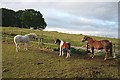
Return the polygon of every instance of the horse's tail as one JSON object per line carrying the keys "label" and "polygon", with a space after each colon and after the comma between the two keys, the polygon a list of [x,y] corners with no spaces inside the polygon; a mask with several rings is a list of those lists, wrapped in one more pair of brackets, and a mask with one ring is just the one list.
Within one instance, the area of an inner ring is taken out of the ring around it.
{"label": "horse's tail", "polygon": [[16,35],[14,38],[14,42],[16,46],[17,44],[16,39]]}

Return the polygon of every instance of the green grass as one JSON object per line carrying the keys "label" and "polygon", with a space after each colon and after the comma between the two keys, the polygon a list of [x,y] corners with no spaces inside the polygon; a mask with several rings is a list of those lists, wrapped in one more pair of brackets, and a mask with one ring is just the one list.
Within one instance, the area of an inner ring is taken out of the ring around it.
{"label": "green grass", "polygon": [[[44,42],[47,43],[54,43],[54,42],[57,38],[70,42],[72,45],[77,46],[81,46],[85,44],[81,42],[81,41],[83,37],[83,35],[75,34],[71,34],[61,33],[54,31],[47,31],[33,30],[27,29],[21,28],[23,29],[19,28],[13,27],[15,28],[11,27],[3,27],[2,30],[4,34],[3,36],[8,37],[13,37],[11,38],[15,37],[10,35],[11,34],[15,35],[18,34],[23,34],[23,35],[31,32],[34,33],[35,33],[40,37],[42,37],[42,32],[43,34]],[[116,44],[117,47],[118,43],[118,39],[112,38],[101,37],[97,37],[91,36],[93,38],[97,40],[106,39],[110,40],[111,41]],[[118,46],[119,47],[120,49],[120,46]]]}
{"label": "green grass", "polygon": [[39,78],[73,78],[77,77],[90,78],[96,78],[94,77],[101,78],[109,78],[107,77],[114,78],[118,78],[118,69],[117,60],[109,60],[104,62],[103,59],[103,58],[98,57],[94,60],[90,60],[87,58],[84,57],[86,56],[80,55],[75,56],[73,55],[70,59],[66,59],[65,56],[61,57],[59,57],[57,52],[49,51],[51,50],[46,50],[43,48],[38,47],[34,46],[29,46],[29,51],[26,51],[21,48],[20,52],[16,53],[15,50],[14,44],[10,43],[3,42],[3,52],[2,56],[3,70],[5,70],[2,75],[3,75],[3,78]]}
{"label": "green grass", "polygon": [[[80,46],[84,45],[84,44],[80,42],[83,36],[70,34],[66,34],[55,32],[51,32],[45,31],[43,32],[45,41],[47,42],[43,45],[38,46],[36,40],[32,41],[30,41],[28,51],[24,51],[22,43],[20,46],[21,48],[19,52],[17,53],[15,50],[15,46],[13,42],[13,36],[9,34],[21,34],[20,30],[21,30],[23,35],[24,34],[31,32],[34,32],[40,36],[41,36],[41,31],[25,29],[14,28],[9,27],[7,28],[3,27],[3,32],[5,29],[5,34],[1,35],[3,36],[2,49],[2,71],[3,69],[2,77],[5,78],[119,78],[118,73],[118,59],[110,59],[106,61],[103,60],[103,59],[105,55],[103,52],[103,55],[96,55],[94,59],[90,59],[90,55],[89,54],[83,55],[80,53],[85,53],[85,51],[81,49],[76,50],[77,53],[76,54],[72,54],[72,56],[68,59],[64,58],[67,56],[60,57],[58,56],[59,52],[56,52],[52,50],[57,47],[54,43],[53,45],[55,39],[58,38],[62,39],[66,41],[70,41],[74,46]],[[109,39],[116,43],[117,39],[107,38],[105,38],[105,39]],[[104,39],[102,38],[98,37],[94,37],[94,38],[99,39]],[[12,32],[13,28],[14,30],[16,30]],[[49,44],[47,44],[48,41]]]}

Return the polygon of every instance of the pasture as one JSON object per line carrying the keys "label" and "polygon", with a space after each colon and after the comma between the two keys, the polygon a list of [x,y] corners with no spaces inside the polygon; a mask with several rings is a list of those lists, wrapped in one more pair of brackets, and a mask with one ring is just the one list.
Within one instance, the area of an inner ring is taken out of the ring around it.
{"label": "pasture", "polygon": [[[119,57],[118,57],[115,59],[109,59],[105,61],[103,59],[105,54],[103,51],[98,53],[98,54],[101,53],[100,55],[97,55],[97,52],[94,59],[90,59],[90,54],[86,54],[85,55],[86,51],[82,49],[77,49],[76,53],[72,54],[70,58],[68,59],[65,58],[65,56],[61,57],[58,56],[59,52],[55,51],[52,50],[58,47],[54,43],[55,39],[59,38],[60,39],[70,42],[72,46],[80,47],[85,45],[85,43],[82,43],[81,40],[83,37],[83,35],[69,34],[62,33],[56,32],[42,31],[36,30],[24,29],[8,27],[3,27],[2,30],[2,74],[2,78],[77,78],[119,78],[119,74],[118,68],[119,64],[118,63]],[[40,37],[44,36],[43,37],[43,40],[44,44],[38,46],[38,42],[39,41],[35,40],[30,41],[28,48],[30,50],[26,51],[25,50],[24,51],[22,43],[20,46],[21,48],[19,52],[16,52],[15,50],[15,46],[13,42],[13,37],[17,34],[24,34],[31,33],[29,32],[35,33]],[[93,38],[98,40],[102,39],[106,39],[110,40],[114,43],[116,44],[116,51],[118,51],[120,47],[118,44],[118,39],[101,37],[96,37],[92,36]]]}

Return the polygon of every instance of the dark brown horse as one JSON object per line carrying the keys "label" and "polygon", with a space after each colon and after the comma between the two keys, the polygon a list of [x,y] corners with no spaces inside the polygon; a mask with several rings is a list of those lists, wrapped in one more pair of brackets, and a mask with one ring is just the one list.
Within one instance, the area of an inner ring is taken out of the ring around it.
{"label": "dark brown horse", "polygon": [[104,49],[106,53],[106,55],[104,59],[105,60],[106,60],[108,56],[108,52],[110,49],[110,54],[112,57],[112,42],[111,42],[108,40],[99,40],[101,41],[93,40],[91,37],[85,36],[84,37],[82,40],[82,42],[88,41],[88,45],[89,44],[92,51],[93,56],[92,57],[93,59],[94,55],[94,49],[95,49],[99,50]]}

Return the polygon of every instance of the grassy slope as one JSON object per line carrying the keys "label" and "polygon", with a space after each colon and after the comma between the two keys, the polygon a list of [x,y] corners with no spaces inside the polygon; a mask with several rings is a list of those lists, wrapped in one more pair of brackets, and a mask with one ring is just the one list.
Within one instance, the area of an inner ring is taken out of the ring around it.
{"label": "grassy slope", "polygon": [[[68,34],[56,32],[48,31],[43,31],[43,34],[44,42],[53,43],[54,43],[55,39],[59,38],[60,39],[71,42],[72,44],[72,45],[76,46],[80,46],[84,44],[81,42],[81,40],[83,37],[83,35],[75,34]],[[36,33],[40,38],[42,35],[42,31],[38,30],[23,29],[19,28],[8,27],[6,28],[4,27],[2,28],[3,32],[4,32],[8,34],[11,34],[9,33],[14,34],[26,34],[32,32]],[[98,37],[90,36],[93,38],[97,40],[106,39],[107,39],[113,42],[114,43],[118,44],[118,39],[112,38]]]}
{"label": "grassy slope", "polygon": [[[5,36],[9,37],[7,39],[3,38],[4,41],[6,41],[2,43],[2,52],[3,74],[3,78],[31,78],[29,77],[36,78],[55,78],[53,77],[59,78],[64,77],[68,78],[75,77],[92,78],[90,77],[105,78],[107,77],[112,78],[118,78],[118,68],[117,59],[111,60],[103,61],[103,56],[98,56],[91,60],[87,59],[90,57],[87,55],[85,56],[81,55],[74,55],[69,59],[65,59],[65,55],[64,57],[59,57],[57,52],[53,52],[51,49],[54,47],[56,47],[56,45],[49,45],[37,46],[37,43],[32,43],[32,41],[29,45],[29,51],[24,51],[23,48],[17,54],[15,51],[15,47],[13,41],[13,37],[12,37],[8,35],[3,35],[5,38]],[[54,32],[49,32],[45,31],[44,33],[43,31],[44,37],[46,40],[46,42],[50,42],[53,43],[56,38],[60,38],[64,40],[72,42],[72,44],[76,46],[79,46],[84,45],[79,41],[81,40],[83,36],[76,35],[70,34],[66,34]],[[10,30],[14,29],[10,27],[10,28],[3,28],[3,32],[5,30],[6,33],[19,34],[21,34],[21,32],[22,30],[22,34],[24,34],[31,32],[34,32],[41,36],[41,31],[31,30],[22,29],[21,31],[17,28],[14,28],[15,32]],[[117,39],[108,38],[114,42],[117,42]],[[96,39],[102,39],[104,38],[94,37]],[[22,45],[21,47],[23,47]],[[9,38],[10,37],[12,38]]]}
{"label": "grassy slope", "polygon": [[3,42],[3,53],[2,57],[3,61],[3,78],[39,78],[51,78],[58,77],[56,78],[64,77],[68,78],[75,77],[92,78],[90,77],[104,78],[108,77],[113,78],[117,78],[118,76],[118,68],[117,61],[115,60],[109,60],[105,62],[104,63],[103,58],[99,58],[99,60],[97,56],[94,60],[90,60],[81,55],[77,56],[78,57],[73,56],[69,59],[65,59],[65,55],[64,57],[60,57],[59,58],[58,53],[50,51],[45,50],[38,47],[29,47],[29,51],[25,51],[22,49],[21,48],[20,52],[16,53],[15,50],[14,44],[10,43]]}

